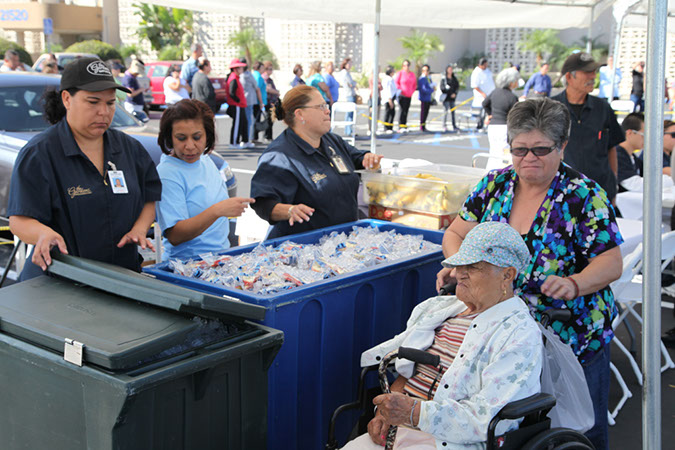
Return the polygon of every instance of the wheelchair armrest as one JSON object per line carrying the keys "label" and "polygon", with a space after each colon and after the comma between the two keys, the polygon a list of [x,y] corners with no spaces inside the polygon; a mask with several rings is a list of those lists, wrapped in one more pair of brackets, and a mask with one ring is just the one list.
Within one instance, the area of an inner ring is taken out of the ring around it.
{"label": "wheelchair armrest", "polygon": [[556,399],[552,395],[544,393],[539,393],[523,399],[509,403],[503,407],[497,415],[498,418],[504,420],[514,420],[534,413],[541,412],[547,413],[556,405]]}
{"label": "wheelchair armrest", "polygon": [[540,422],[544,417],[555,405],[557,399],[549,394],[539,393],[523,399],[509,403],[502,408],[489,423],[487,435],[487,449],[491,450],[498,447],[496,444],[495,435],[497,424],[502,420],[515,420],[524,417],[525,421]]}

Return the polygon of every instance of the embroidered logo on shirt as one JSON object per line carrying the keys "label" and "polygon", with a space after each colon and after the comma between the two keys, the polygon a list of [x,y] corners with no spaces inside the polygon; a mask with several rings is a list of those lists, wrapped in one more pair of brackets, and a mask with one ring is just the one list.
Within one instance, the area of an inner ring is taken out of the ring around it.
{"label": "embroidered logo on shirt", "polygon": [[319,182],[327,177],[327,175],[319,173],[316,173],[311,176],[312,181],[316,184],[320,183]]}
{"label": "embroidered logo on shirt", "polygon": [[72,187],[68,188],[68,194],[71,198],[72,199],[77,196],[89,195],[93,193],[92,192],[91,189],[87,188],[82,188],[82,187],[78,185],[77,187]]}

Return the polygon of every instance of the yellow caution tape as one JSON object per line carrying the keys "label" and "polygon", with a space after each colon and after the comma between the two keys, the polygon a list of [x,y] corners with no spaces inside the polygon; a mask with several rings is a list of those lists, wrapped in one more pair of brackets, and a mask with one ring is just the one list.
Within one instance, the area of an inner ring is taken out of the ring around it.
{"label": "yellow caution tape", "polygon": [[0,232],[5,231],[10,231],[10,227],[8,226],[2,226],[4,227],[0,227]]}

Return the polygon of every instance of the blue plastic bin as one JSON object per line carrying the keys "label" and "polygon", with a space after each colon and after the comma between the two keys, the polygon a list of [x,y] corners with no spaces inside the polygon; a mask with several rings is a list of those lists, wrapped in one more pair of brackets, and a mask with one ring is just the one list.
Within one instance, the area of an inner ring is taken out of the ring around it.
{"label": "blue plastic bin", "polygon": [[[330,417],[336,406],[355,400],[360,370],[360,356],[363,351],[401,332],[414,306],[424,299],[435,295],[435,280],[443,256],[440,250],[336,277],[269,296],[257,295],[174,274],[166,262],[143,269],[160,279],[206,292],[230,296],[268,308],[263,324],[284,331],[285,341],[269,372],[268,449],[320,449],[325,445]],[[322,236],[334,231],[349,232],[353,226],[378,226],[382,231],[393,230],[402,234],[422,234],[425,240],[440,244],[444,232],[418,229],[383,221],[369,219],[267,241],[264,245],[277,245],[287,240],[307,244],[317,243]],[[251,251],[256,244],[230,249],[223,253],[233,255]],[[345,420],[336,429],[343,440],[352,425]]]}

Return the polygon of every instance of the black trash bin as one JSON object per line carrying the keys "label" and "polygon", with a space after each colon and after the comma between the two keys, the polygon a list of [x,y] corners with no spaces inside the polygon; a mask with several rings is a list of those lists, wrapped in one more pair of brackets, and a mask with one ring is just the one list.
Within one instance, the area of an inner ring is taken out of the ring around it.
{"label": "black trash bin", "polygon": [[49,270],[58,277],[42,277],[0,289],[0,440],[2,449],[96,449],[266,449],[267,393],[267,371],[283,342],[283,332],[249,322],[245,319],[262,320],[266,309],[230,298],[211,296],[156,280],[114,266],[61,255]]}

